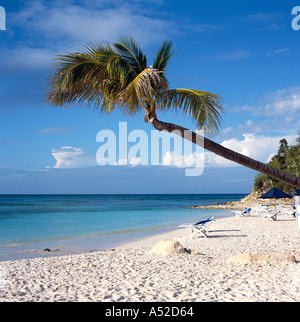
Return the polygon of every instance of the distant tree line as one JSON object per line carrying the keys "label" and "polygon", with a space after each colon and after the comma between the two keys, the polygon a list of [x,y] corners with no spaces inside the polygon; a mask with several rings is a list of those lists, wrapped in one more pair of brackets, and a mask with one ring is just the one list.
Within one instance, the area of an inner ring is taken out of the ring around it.
{"label": "distant tree line", "polygon": [[[300,130],[298,136],[291,146],[289,146],[287,140],[285,139],[280,140],[279,144],[279,148],[277,154],[272,157],[268,164],[273,167],[277,168],[295,176],[300,178]],[[284,183],[272,178],[267,175],[263,174],[258,174],[255,179],[254,186],[254,191],[261,192],[265,192],[274,187],[275,187],[287,193],[289,193],[294,190],[294,188]]]}

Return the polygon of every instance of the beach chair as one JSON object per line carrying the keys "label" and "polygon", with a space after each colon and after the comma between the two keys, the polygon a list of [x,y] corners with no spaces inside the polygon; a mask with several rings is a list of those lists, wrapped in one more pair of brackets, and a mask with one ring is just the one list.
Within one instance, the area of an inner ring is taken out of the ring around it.
{"label": "beach chair", "polygon": [[198,235],[201,234],[206,238],[208,237],[207,234],[208,233],[207,228],[215,221],[213,216],[203,221],[200,221],[194,224],[183,224],[177,227],[184,228],[190,228],[190,237],[193,238],[194,238],[194,236],[198,234]]}
{"label": "beach chair", "polygon": [[273,213],[275,214],[266,214],[263,218],[265,219],[263,220],[277,221],[277,215],[281,214],[280,213],[280,211],[277,212]]}
{"label": "beach chair", "polygon": [[252,208],[246,208],[246,209],[242,211],[240,210],[230,211],[236,213],[236,216],[243,217],[247,216],[245,215],[250,215],[251,209]]}
{"label": "beach chair", "polygon": [[272,208],[267,205],[268,206],[262,206],[260,210],[258,212],[262,214],[267,214],[271,212]]}
{"label": "beach chair", "polygon": [[252,212],[256,214],[261,213],[266,213],[270,211],[270,210],[268,206],[269,205],[260,205],[252,208]]}
{"label": "beach chair", "polygon": [[284,205],[277,203],[276,204],[276,208],[279,212],[279,209],[281,211],[285,211],[286,210],[285,205]]}
{"label": "beach chair", "polygon": [[288,217],[296,218],[296,211],[292,210],[286,210],[285,215]]}
{"label": "beach chair", "polygon": [[252,210],[255,214],[256,214],[261,211],[262,207],[262,205],[258,205],[260,206],[253,207]]}

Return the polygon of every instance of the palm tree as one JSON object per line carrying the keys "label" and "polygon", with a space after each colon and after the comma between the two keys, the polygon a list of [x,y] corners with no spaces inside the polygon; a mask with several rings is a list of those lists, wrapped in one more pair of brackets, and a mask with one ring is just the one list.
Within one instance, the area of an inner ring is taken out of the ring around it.
{"label": "palm tree", "polygon": [[159,121],[156,113],[160,111],[175,110],[180,109],[195,120],[198,127],[212,133],[217,133],[221,125],[222,101],[220,96],[205,91],[186,89],[169,89],[169,83],[166,77],[166,71],[168,64],[174,53],[174,43],[170,41],[164,41],[153,61],[152,66],[148,66],[146,57],[139,43],[129,37],[122,37],[119,41],[111,45],[106,42],[94,43],[83,48],[81,52],[71,53],[59,56],[55,61],[54,70],[49,79],[49,87],[46,93],[46,102],[59,106],[70,107],[76,103],[82,106],[87,106],[99,109],[103,112],[110,113],[117,108],[121,109],[125,114],[134,115],[142,111],[145,112],[145,121],[150,123],[159,131],[173,132],[190,141],[218,155],[242,165],[268,175],[271,177],[295,187],[300,188],[300,178],[294,176],[219,145],[213,141],[183,127],[170,123]]}

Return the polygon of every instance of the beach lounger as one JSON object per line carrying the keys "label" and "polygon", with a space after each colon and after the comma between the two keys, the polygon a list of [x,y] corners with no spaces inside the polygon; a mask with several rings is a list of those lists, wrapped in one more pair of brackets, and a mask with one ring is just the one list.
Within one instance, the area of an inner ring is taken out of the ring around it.
{"label": "beach lounger", "polygon": [[275,221],[277,220],[277,215],[280,214],[280,211],[277,212],[273,214],[268,214],[263,217],[265,221],[266,220]]}
{"label": "beach lounger", "polygon": [[292,210],[287,210],[285,213],[286,216],[289,217],[296,218],[296,211]]}
{"label": "beach lounger", "polygon": [[254,214],[262,213],[266,213],[270,212],[271,209],[267,206],[269,205],[259,205],[261,206],[257,206],[253,208],[252,207],[252,212],[256,213]]}
{"label": "beach lounger", "polygon": [[232,211],[230,212],[235,212],[236,214],[236,216],[243,217],[247,216],[245,215],[250,215],[251,209],[252,208],[248,208],[242,211],[240,210],[236,211]]}
{"label": "beach lounger", "polygon": [[184,228],[190,228],[190,237],[193,238],[194,238],[195,235],[200,234],[202,234],[205,238],[209,237],[207,235],[208,231],[207,230],[208,226],[212,224],[215,221],[213,216],[203,221],[200,221],[194,224],[183,224],[177,227]]}
{"label": "beach lounger", "polygon": [[264,214],[271,213],[269,212],[273,209],[272,208],[268,206],[264,206],[260,209],[259,213]]}

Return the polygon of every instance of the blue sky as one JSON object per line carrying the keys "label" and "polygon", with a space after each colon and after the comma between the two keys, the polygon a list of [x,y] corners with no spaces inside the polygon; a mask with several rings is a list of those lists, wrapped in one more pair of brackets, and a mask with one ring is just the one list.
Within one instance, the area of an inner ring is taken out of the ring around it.
{"label": "blue sky", "polygon": [[[53,58],[57,55],[78,50],[91,41],[102,40],[113,42],[123,35],[130,35],[140,41],[148,57],[149,65],[162,41],[172,39],[176,45],[176,54],[173,58],[167,73],[172,88],[188,88],[205,90],[222,96],[224,100],[223,124],[219,134],[211,137],[214,141],[266,163],[277,150],[279,141],[284,136],[291,144],[300,129],[299,113],[300,109],[300,84],[299,80],[300,32],[292,29],[291,24],[294,17],[291,13],[297,1],[217,1],[117,0],[70,0],[64,1],[48,0],[8,1],[0,0],[0,5],[6,9],[6,30],[0,33],[0,193],[205,193],[250,192],[256,172],[226,161],[209,153],[205,153],[205,167],[203,175],[196,177],[185,177],[185,168],[165,165],[155,166],[144,166],[132,164],[127,166],[98,166],[95,161],[99,144],[96,140],[97,133],[105,128],[118,133],[119,122],[128,122],[128,132],[139,129],[150,135],[151,125],[143,123],[143,114],[130,118],[117,111],[110,116],[78,107],[69,110],[46,105],[43,100]],[[189,118],[182,115],[169,112],[159,115],[160,119],[195,129],[195,125]]]}

